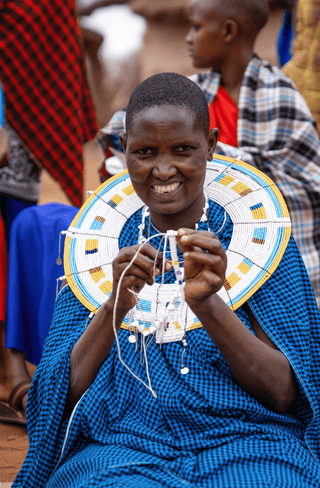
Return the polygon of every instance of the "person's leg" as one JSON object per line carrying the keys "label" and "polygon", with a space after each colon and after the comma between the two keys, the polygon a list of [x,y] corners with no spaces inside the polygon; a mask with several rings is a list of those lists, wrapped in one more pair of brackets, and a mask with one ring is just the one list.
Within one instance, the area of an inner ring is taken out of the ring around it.
{"label": "person's leg", "polygon": [[[0,318],[0,402],[10,403],[15,408],[25,413],[27,398],[27,393],[31,380],[24,360],[24,356],[22,352],[14,349],[9,349],[5,347],[5,312]],[[4,228],[2,228],[0,245],[2,258],[1,267],[5,271],[2,277],[2,281],[6,279],[7,257],[7,247],[9,231],[13,220],[18,213],[24,208],[37,203],[35,202],[26,202],[22,200],[13,199],[0,195],[0,208],[4,223]],[[10,411],[5,404],[0,404],[0,418],[4,418],[7,411],[9,414],[9,420],[13,418]],[[1,286],[2,301],[5,301],[3,296],[6,286]],[[19,422],[21,424],[21,416]]]}
{"label": "person's leg", "polygon": [[[20,396],[20,402],[16,396],[15,399],[15,406],[17,403],[17,408],[25,411],[27,400],[27,388],[31,382],[31,378],[29,374],[24,360],[24,356],[22,352],[17,350],[5,348],[4,344],[5,334],[5,323],[0,320],[0,401],[8,402],[15,389],[16,389],[15,394]],[[20,391],[16,388],[19,387]]]}

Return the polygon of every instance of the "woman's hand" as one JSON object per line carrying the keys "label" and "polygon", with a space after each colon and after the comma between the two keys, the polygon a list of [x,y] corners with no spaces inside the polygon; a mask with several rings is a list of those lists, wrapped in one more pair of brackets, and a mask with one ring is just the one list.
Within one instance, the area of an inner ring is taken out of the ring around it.
{"label": "woman's hand", "polygon": [[[155,266],[155,261],[158,254],[157,250],[149,244],[144,244],[137,255],[134,261],[127,270],[120,284],[120,289],[118,295],[117,310],[121,315],[126,314],[129,310],[135,306],[137,300],[134,294],[128,290],[131,290],[138,294],[146,284],[151,285],[154,283],[154,279],[160,274],[159,266]],[[110,299],[114,303],[121,276],[126,267],[128,266],[139,249],[140,245],[132,246],[121,249],[118,255],[113,262],[113,291]],[[167,261],[165,271],[171,270],[171,266]]]}
{"label": "woman's hand", "polygon": [[[93,382],[101,366],[107,357],[115,340],[113,326],[114,313],[116,313],[115,320],[116,329],[120,328],[123,319],[126,314],[136,303],[136,296],[127,290],[132,289],[135,293],[139,293],[146,283],[151,285],[160,272],[159,252],[149,244],[144,244],[135,258],[140,245],[137,245],[121,249],[118,255],[113,262],[113,290],[111,296],[102,306],[90,323],[74,347],[71,355],[70,368],[69,395],[69,404],[66,409],[71,410],[85,391]],[[127,270],[120,283],[121,275],[135,257],[134,261]],[[165,266],[166,272],[172,268],[168,261]],[[119,288],[117,307],[115,312],[115,300]]]}
{"label": "woman's hand", "polygon": [[190,307],[197,306],[217,292],[223,286],[227,264],[227,259],[226,254],[218,238],[212,232],[206,231],[200,231],[182,228],[178,230],[177,242],[180,249],[183,253],[184,259],[185,283],[185,299]]}
{"label": "woman's hand", "polygon": [[177,240],[179,247],[184,255],[185,283],[185,300],[203,325],[207,332],[226,360],[235,379],[244,389],[271,406],[277,411],[284,412],[294,400],[296,395],[294,374],[287,359],[277,348],[262,329],[252,314],[251,321],[255,335],[243,324],[237,316],[216,293],[223,286],[227,264],[227,257],[218,238],[213,233],[179,228]]}

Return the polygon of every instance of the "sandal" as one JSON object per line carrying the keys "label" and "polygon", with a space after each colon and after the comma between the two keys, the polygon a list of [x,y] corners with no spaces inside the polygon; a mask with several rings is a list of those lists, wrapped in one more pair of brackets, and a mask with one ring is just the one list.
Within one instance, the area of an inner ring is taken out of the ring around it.
{"label": "sandal", "polygon": [[28,393],[31,383],[30,381],[23,381],[16,386],[12,391],[8,402],[0,401],[0,421],[6,423],[15,424],[26,425],[26,420],[25,413],[22,409],[21,403],[24,396]]}

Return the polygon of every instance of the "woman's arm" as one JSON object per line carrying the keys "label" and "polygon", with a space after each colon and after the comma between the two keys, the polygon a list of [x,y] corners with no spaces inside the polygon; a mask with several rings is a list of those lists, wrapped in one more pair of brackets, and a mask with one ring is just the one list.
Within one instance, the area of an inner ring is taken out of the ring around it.
{"label": "woman's arm", "polygon": [[0,127],[0,168],[6,167],[5,166],[9,163],[11,147],[9,134],[4,128]]}
{"label": "woman's arm", "polygon": [[[141,249],[134,262],[126,272],[121,282],[118,297],[116,311],[115,306],[117,292],[121,275],[136,253],[139,247],[138,245],[122,249],[117,257],[113,262],[113,291],[109,299],[101,308],[92,320],[83,334],[75,345],[71,353],[70,368],[69,397],[69,407],[73,407],[95,379],[99,370],[109,354],[115,339],[113,328],[113,316],[116,312],[115,325],[117,332],[125,316],[129,310],[136,305],[136,296],[127,290],[132,288],[136,292],[140,291],[146,283],[153,284],[154,278],[158,276],[160,272],[158,268],[154,269],[154,261],[158,252],[151,245],[145,244]],[[167,263],[167,270],[172,267]]]}
{"label": "woman's arm", "polygon": [[185,229],[179,229],[179,246],[184,254],[185,278],[185,300],[199,319],[227,362],[234,377],[239,384],[250,393],[271,406],[277,411],[284,412],[295,399],[296,391],[294,374],[287,359],[275,346],[264,332],[251,313],[251,321],[255,335],[250,331],[216,293],[223,285],[225,279],[226,263],[226,256],[219,240],[210,232],[201,232]]}

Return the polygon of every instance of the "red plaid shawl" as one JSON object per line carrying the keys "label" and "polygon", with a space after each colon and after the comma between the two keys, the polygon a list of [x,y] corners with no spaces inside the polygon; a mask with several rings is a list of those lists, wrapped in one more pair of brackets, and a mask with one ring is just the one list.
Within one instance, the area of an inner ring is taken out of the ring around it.
{"label": "red plaid shawl", "polygon": [[47,169],[61,185],[74,204],[79,207],[82,203],[83,184],[82,144],[93,137],[98,129],[86,80],[81,50],[79,43],[79,33],[73,0],[0,0],[0,79],[4,89],[6,100],[6,118],[8,123],[16,133],[34,161]]}

